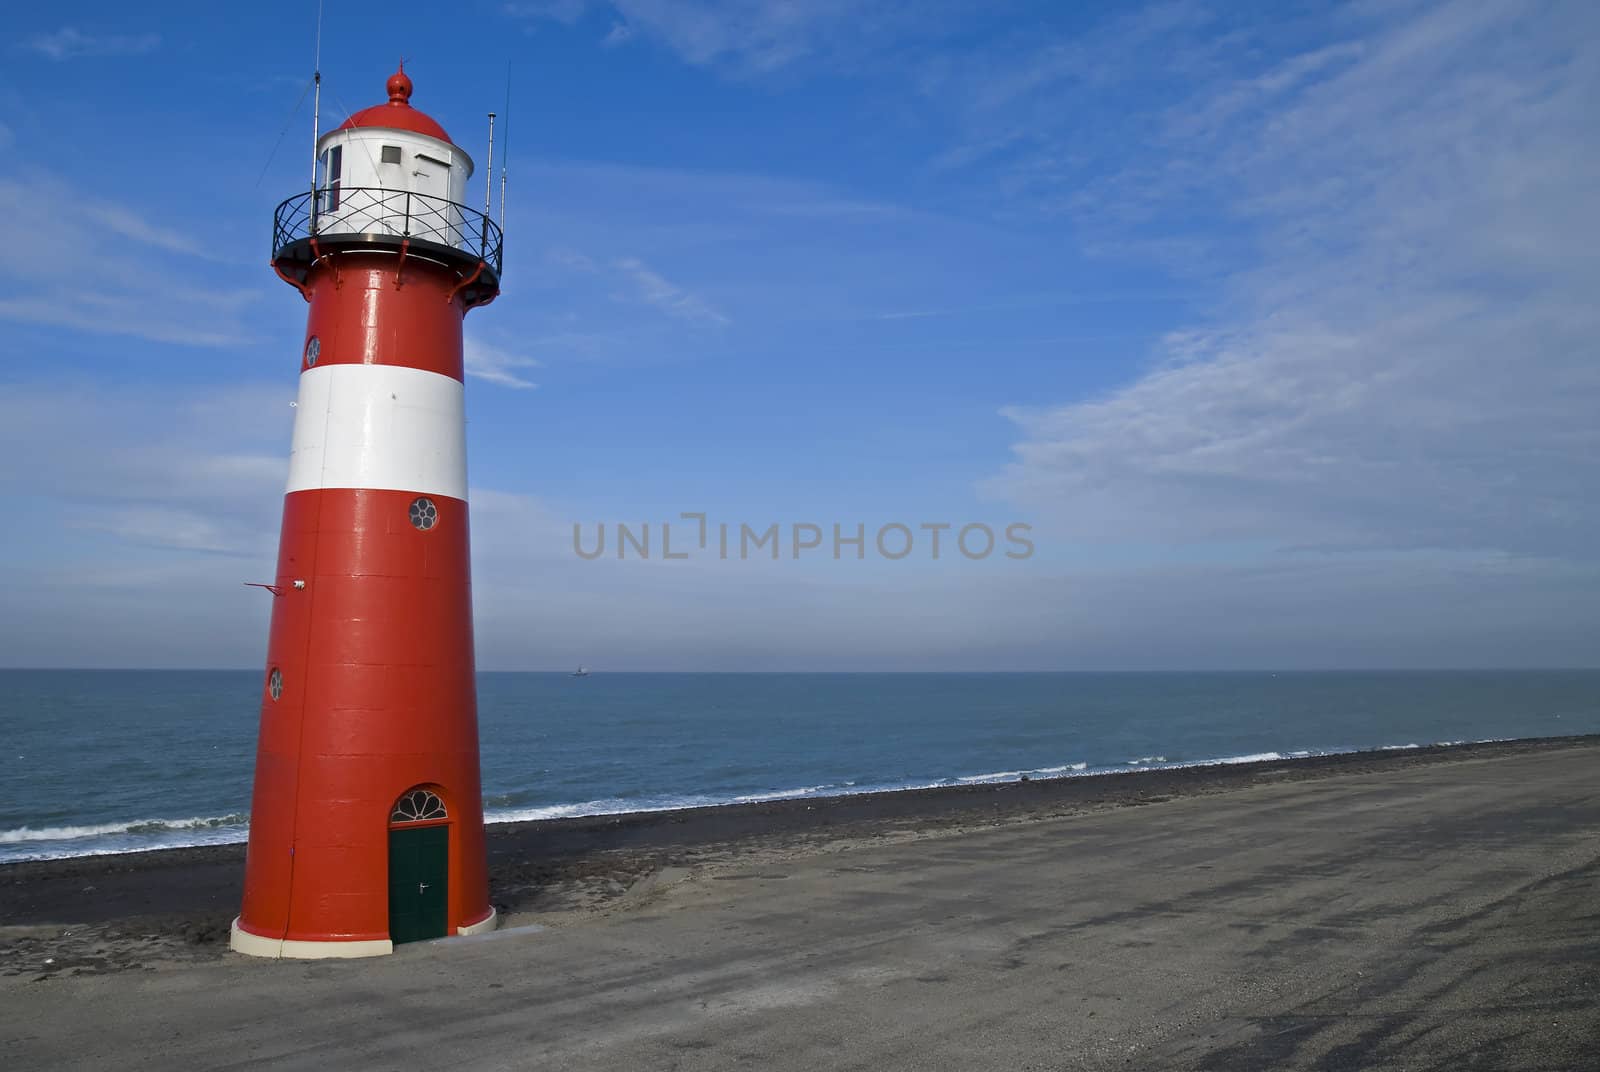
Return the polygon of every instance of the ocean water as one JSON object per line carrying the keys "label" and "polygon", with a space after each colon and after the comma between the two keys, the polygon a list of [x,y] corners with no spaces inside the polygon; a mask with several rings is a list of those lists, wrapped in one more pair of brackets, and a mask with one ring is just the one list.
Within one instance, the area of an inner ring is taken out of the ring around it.
{"label": "ocean water", "polygon": [[[1482,672],[918,674],[644,674],[486,673],[479,677],[486,815],[492,822],[1012,779],[1455,742],[1600,732],[1600,671]],[[237,841],[246,836],[260,681],[257,671],[0,671],[0,862]]]}

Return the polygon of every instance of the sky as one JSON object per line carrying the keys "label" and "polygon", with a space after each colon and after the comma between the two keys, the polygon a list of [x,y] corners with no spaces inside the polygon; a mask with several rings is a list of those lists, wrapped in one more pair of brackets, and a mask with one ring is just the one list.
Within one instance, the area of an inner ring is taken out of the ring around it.
{"label": "sky", "polygon": [[[476,636],[480,668],[636,670],[995,670],[1600,666],[1600,125],[1600,8],[1587,2],[1089,3],[929,0],[464,0],[447,12],[412,2],[327,4],[321,31],[323,129],[384,98],[384,81],[404,56],[414,97],[482,165],[489,110],[508,166],[504,291],[466,323]],[[0,75],[0,205],[11,239],[0,265],[0,494],[6,499],[0,665],[255,668],[264,656],[273,568],[306,306],[267,266],[272,208],[308,183],[317,5],[66,3],[8,15]],[[779,525],[780,555],[739,556],[739,533]],[[652,529],[651,557],[616,557],[616,525]],[[996,533],[994,552],[969,558],[951,543],[968,524]],[[816,525],[823,545],[793,554],[794,524]],[[735,533],[728,559],[715,553],[719,524]]]}

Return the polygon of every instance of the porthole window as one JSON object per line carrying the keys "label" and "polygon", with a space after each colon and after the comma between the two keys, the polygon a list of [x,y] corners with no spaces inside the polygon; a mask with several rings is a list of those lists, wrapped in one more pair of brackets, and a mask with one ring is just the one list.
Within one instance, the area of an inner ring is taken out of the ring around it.
{"label": "porthole window", "polygon": [[394,807],[390,821],[395,823],[414,822],[448,818],[447,811],[441,799],[433,792],[423,789],[415,789],[401,796]]}
{"label": "porthole window", "polygon": [[283,675],[279,668],[273,667],[269,674],[268,681],[268,691],[273,701],[280,700],[283,689]]}
{"label": "porthole window", "polygon": [[309,338],[305,348],[304,358],[306,367],[310,368],[315,366],[320,355],[320,341],[318,337],[314,335]]}
{"label": "porthole window", "polygon": [[438,511],[436,505],[431,499],[424,497],[419,497],[412,502],[409,509],[410,520],[414,527],[422,531],[431,530],[438,523]]}

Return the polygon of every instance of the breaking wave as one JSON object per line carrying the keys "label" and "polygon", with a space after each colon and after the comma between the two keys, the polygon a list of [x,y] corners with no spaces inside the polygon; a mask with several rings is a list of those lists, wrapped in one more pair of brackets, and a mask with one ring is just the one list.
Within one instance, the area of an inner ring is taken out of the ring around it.
{"label": "breaking wave", "polygon": [[91,825],[35,828],[25,827],[0,832],[0,845],[30,842],[73,840],[123,834],[142,835],[158,834],[171,831],[223,830],[236,827],[242,838],[248,823],[248,814],[232,814],[223,816],[180,819],[145,819],[126,822]]}
{"label": "breaking wave", "polygon": [[248,833],[248,814],[232,814],[175,819],[153,818],[98,824],[34,827],[25,826],[0,832],[0,863],[94,855],[108,855],[156,849],[238,843],[245,841]]}
{"label": "breaking wave", "polygon": [[[1370,751],[1393,751],[1425,747],[1416,743],[1360,748],[1261,752],[1186,761],[1159,754],[1100,764],[1081,761],[1059,765],[937,778],[863,784],[847,781],[740,794],[693,794],[596,798],[588,801],[523,807],[494,807],[523,795],[518,793],[489,797],[485,823],[498,824],[631,813],[646,813],[804,799],[823,799],[864,794],[959,786],[970,786],[1120,772],[1138,772],[1253,763]],[[248,814],[232,814],[175,819],[155,818],[97,824],[33,827],[0,830],[0,863],[134,852],[156,849],[242,843],[248,836]],[[1474,742],[1440,741],[1437,746],[1455,746]]]}

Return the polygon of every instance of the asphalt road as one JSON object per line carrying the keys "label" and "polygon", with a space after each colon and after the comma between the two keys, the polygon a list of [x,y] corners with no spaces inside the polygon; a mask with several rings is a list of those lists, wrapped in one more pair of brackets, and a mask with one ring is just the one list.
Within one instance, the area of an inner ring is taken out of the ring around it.
{"label": "asphalt road", "polygon": [[98,976],[8,979],[0,989],[0,1065],[7,1068],[540,1069],[1299,1069],[1582,1070],[1600,1065],[1600,746],[1556,750],[1278,784],[1062,818],[796,853],[753,852],[705,871],[665,871],[606,913],[561,926],[404,947],[393,957],[357,962],[260,962],[239,958]]}

